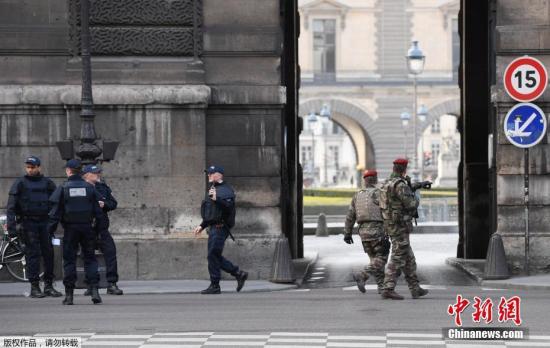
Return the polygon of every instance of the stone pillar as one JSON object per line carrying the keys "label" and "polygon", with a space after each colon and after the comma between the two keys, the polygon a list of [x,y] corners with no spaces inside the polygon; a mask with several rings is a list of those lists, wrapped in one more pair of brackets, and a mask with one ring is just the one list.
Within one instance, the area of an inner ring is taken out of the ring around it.
{"label": "stone pillar", "polygon": [[[497,7],[496,48],[497,58],[496,67],[497,71],[496,86],[494,87],[493,100],[498,112],[498,128],[496,153],[498,202],[498,231],[502,236],[509,265],[513,273],[521,273],[524,267],[525,245],[524,190],[524,151],[510,144],[503,133],[503,120],[510,108],[517,103],[506,94],[502,82],[502,78],[505,68],[513,59],[528,54],[542,61],[548,69],[550,65],[550,4],[544,0],[498,0]],[[530,237],[530,272],[547,272],[550,268],[550,197],[550,147],[547,136],[540,144],[530,149],[529,171],[530,211],[529,221]],[[544,95],[534,102],[548,115],[550,111],[550,93],[547,89]]]}

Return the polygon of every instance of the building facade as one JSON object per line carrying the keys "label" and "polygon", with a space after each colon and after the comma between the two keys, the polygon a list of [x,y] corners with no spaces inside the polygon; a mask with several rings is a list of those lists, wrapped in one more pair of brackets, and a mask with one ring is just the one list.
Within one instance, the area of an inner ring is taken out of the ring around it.
{"label": "building facade", "polygon": [[[307,124],[306,116],[312,112],[319,113],[323,105],[329,105],[331,112],[331,119],[347,131],[354,144],[358,170],[376,167],[384,178],[389,175],[394,157],[408,156],[412,161],[416,150],[416,167],[420,175],[425,153],[434,158],[442,141],[432,137],[422,142],[422,134],[444,115],[458,115],[460,110],[460,96],[457,82],[460,46],[458,31],[458,13],[460,5],[459,0],[300,0],[301,27],[299,63],[301,67],[300,114]],[[414,139],[413,119],[405,129],[399,116],[405,111],[412,115],[414,102],[413,77],[408,70],[406,56],[413,40],[417,40],[426,57],[424,70],[418,77],[417,106],[424,105],[428,108],[428,116],[425,122],[416,122],[416,145]],[[430,164],[425,177],[437,176],[437,168]],[[308,142],[309,134],[302,134],[302,145]]]}
{"label": "building facade", "polygon": [[[215,0],[125,0],[121,1],[91,0],[90,21],[93,89],[97,132],[102,138],[118,140],[120,144],[114,161],[104,164],[104,174],[120,205],[111,215],[111,228],[117,242],[122,279],[207,278],[206,237],[196,239],[190,231],[200,223],[200,204],[206,188],[205,168],[212,164],[223,166],[228,180],[237,192],[236,243],[228,243],[227,253],[255,278],[269,278],[276,242],[283,233],[292,233],[292,229],[282,229],[289,215],[291,189],[286,189],[291,166],[287,164],[283,138],[292,109],[295,87],[285,88],[293,76],[292,44],[294,16],[291,4],[276,0]],[[80,2],[76,0],[22,0],[0,2],[0,206],[5,207],[10,186],[15,178],[23,173],[23,159],[32,153],[42,159],[44,173],[60,183],[64,178],[63,162],[56,146],[56,141],[79,138],[80,130],[81,61],[80,56]]]}

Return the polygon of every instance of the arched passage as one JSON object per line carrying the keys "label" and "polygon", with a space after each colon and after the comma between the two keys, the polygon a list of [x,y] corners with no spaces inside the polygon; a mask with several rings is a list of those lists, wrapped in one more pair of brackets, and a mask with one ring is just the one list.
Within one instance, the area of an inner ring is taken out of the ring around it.
{"label": "arched passage", "polygon": [[350,137],[354,146],[358,165],[361,169],[368,168],[375,168],[376,164],[375,152],[372,140],[367,131],[369,124],[372,128],[374,121],[364,109],[347,101],[329,98],[323,99],[320,98],[308,100],[300,104],[299,111],[299,115],[303,117],[307,116],[312,111],[318,114],[325,103],[330,108],[332,121],[341,126]]}

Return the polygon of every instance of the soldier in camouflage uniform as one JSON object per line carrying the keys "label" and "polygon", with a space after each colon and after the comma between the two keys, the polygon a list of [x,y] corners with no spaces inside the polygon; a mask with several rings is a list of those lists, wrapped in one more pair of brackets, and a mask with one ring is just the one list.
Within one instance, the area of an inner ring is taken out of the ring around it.
{"label": "soldier in camouflage uniform", "polygon": [[391,239],[392,248],[390,261],[385,271],[384,290],[381,296],[386,299],[402,300],[404,298],[395,292],[396,281],[402,271],[403,272],[413,298],[418,298],[427,294],[428,291],[420,287],[418,278],[416,274],[416,262],[414,254],[410,245],[409,235],[412,231],[412,218],[415,213],[419,203],[411,188],[405,179],[406,171],[408,163],[407,159],[398,159],[394,161],[393,173],[380,189],[380,204],[386,232]]}
{"label": "soldier in camouflage uniform", "polygon": [[383,290],[384,272],[384,268],[387,262],[390,248],[390,242],[384,232],[383,222],[378,200],[379,193],[379,189],[377,185],[377,172],[374,170],[366,170],[363,175],[365,182],[365,188],[354,195],[347,214],[345,224],[345,234],[344,241],[349,244],[353,243],[352,234],[353,227],[356,221],[359,225],[359,234],[361,238],[364,250],[368,255],[370,259],[370,264],[361,272],[354,273],[353,275],[358,287],[361,292],[365,293],[365,283],[371,274],[377,282],[379,294]]}

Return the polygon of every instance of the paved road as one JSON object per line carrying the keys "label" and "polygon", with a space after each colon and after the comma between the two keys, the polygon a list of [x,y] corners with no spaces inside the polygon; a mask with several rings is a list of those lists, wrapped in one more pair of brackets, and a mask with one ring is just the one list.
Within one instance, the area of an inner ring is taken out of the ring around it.
{"label": "paved road", "polygon": [[[88,297],[76,296],[76,306],[62,306],[59,299],[0,298],[0,335],[27,335],[61,333],[85,337],[84,347],[126,345],[136,347],[197,347],[226,346],[241,347],[254,346],[275,347],[453,347],[441,339],[442,328],[454,326],[453,317],[446,313],[448,306],[455,303],[457,294],[472,301],[475,296],[493,299],[495,320],[490,325],[474,323],[472,317],[473,309],[471,304],[463,313],[464,326],[494,327],[499,326],[516,327],[512,322],[498,323],[497,307],[501,297],[510,298],[515,295],[522,297],[521,308],[522,328],[528,328],[532,339],[527,346],[550,347],[550,331],[547,321],[550,298],[548,292],[539,290],[519,291],[481,288],[460,273],[444,264],[443,260],[454,246],[440,237],[423,235],[413,237],[413,246],[417,255],[422,282],[431,290],[426,298],[412,300],[404,284],[400,283],[397,290],[408,297],[403,301],[382,300],[371,284],[365,294],[358,293],[349,276],[351,269],[362,266],[366,259],[358,242],[351,246],[345,245],[338,236],[306,240],[306,251],[310,253],[314,250],[320,251],[319,265],[313,273],[322,278],[308,282],[308,286],[301,289],[262,293],[227,293],[217,296],[203,296],[199,294],[104,296],[104,305],[93,306]],[[497,347],[512,347],[514,343],[495,342]],[[487,344],[477,344],[469,347],[483,347]]]}

